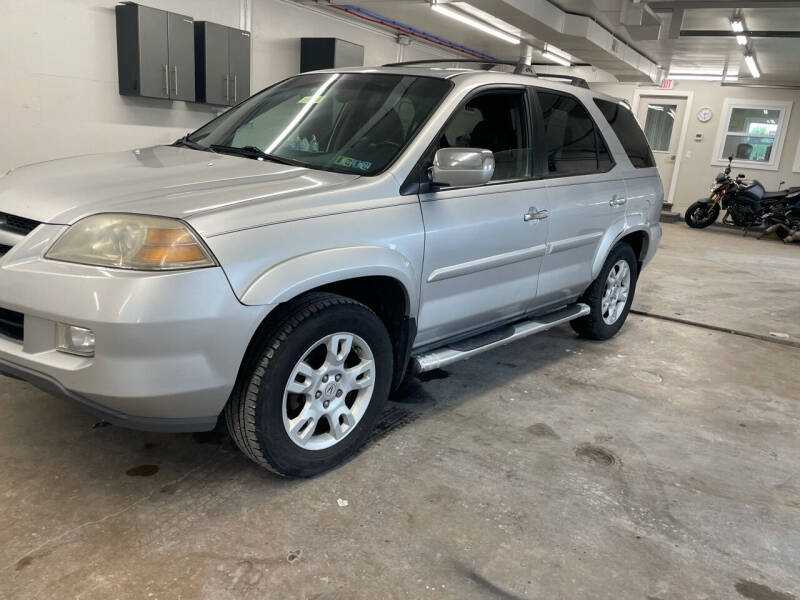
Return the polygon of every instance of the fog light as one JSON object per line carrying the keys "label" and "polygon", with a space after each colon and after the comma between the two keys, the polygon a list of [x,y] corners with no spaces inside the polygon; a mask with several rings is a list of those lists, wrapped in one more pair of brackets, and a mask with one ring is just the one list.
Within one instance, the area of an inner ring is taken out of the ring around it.
{"label": "fog light", "polygon": [[62,323],[57,323],[57,350],[67,353],[83,356],[94,356],[95,352],[95,333],[90,329],[75,326]]}

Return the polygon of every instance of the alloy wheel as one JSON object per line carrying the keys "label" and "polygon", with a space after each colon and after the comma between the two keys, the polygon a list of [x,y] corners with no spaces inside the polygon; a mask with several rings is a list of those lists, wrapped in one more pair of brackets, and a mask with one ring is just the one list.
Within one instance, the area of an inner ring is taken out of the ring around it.
{"label": "alloy wheel", "polygon": [[336,444],[353,431],[367,410],[375,387],[375,361],[369,345],[360,337],[351,333],[341,332],[326,336],[312,345],[295,365],[285,387],[282,410],[284,428],[290,439],[297,445],[306,450],[323,450]]}
{"label": "alloy wheel", "polygon": [[601,303],[602,318],[606,324],[611,325],[615,323],[623,313],[626,305],[630,289],[631,279],[630,268],[626,260],[619,260],[613,266],[609,272],[605,285]]}

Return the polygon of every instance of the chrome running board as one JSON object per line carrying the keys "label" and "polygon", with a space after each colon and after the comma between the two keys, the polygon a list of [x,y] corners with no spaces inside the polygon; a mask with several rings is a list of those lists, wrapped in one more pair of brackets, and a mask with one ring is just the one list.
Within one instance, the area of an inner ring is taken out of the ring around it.
{"label": "chrome running board", "polygon": [[590,310],[588,305],[581,303],[576,303],[547,314],[525,320],[509,325],[418,355],[413,355],[411,360],[412,372],[416,374],[437,369],[525,337],[545,331],[559,325],[589,314]]}

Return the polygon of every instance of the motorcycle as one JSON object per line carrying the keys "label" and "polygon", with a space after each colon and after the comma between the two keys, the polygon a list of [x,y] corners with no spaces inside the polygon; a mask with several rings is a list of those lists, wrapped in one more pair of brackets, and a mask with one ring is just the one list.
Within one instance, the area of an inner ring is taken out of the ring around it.
{"label": "motorcycle", "polygon": [[759,238],[774,232],[785,243],[800,241],[800,193],[788,197],[786,202],[776,207],[764,216],[764,223],[766,228]]}
{"label": "motorcycle", "polygon": [[733,157],[730,155],[728,164],[724,171],[717,175],[711,187],[711,195],[694,203],[685,212],[684,219],[688,226],[694,228],[705,228],[715,222],[722,210],[726,210],[722,223],[747,229],[764,224],[764,216],[774,212],[776,208],[800,197],[800,187],[796,187],[772,192],[767,192],[758,180],[746,181],[744,174],[738,174],[734,180],[731,175]]}

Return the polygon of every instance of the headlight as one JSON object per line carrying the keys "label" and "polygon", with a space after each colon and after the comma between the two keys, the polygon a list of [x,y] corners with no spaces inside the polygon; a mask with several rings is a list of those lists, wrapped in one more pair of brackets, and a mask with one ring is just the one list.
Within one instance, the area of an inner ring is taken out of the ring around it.
{"label": "headlight", "polygon": [[46,258],[68,262],[125,269],[150,270],[174,270],[213,266],[215,262],[208,251],[192,230],[181,221],[176,219],[125,214],[101,214],[85,218],[72,225],[59,237],[46,254]]}

